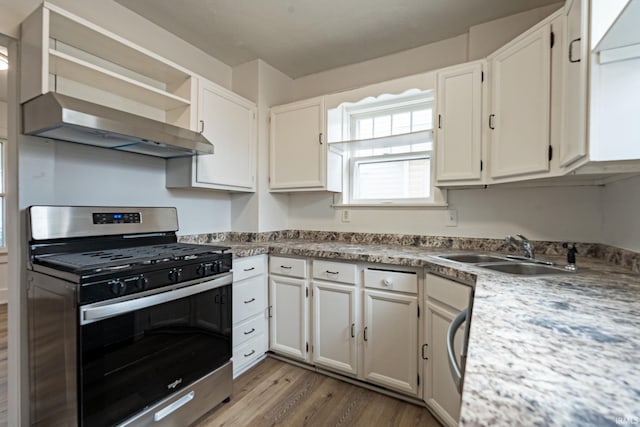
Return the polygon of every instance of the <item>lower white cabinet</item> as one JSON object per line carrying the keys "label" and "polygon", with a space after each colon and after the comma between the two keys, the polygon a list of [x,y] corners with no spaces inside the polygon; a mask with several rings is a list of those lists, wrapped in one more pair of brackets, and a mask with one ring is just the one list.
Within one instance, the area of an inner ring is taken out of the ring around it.
{"label": "lower white cabinet", "polygon": [[312,296],[313,304],[313,336],[312,357],[313,363],[347,375],[356,376],[358,371],[357,358],[357,294],[355,285],[348,285],[318,281],[314,280]]}
{"label": "lower white cabinet", "polygon": [[[447,334],[449,325],[456,315],[470,304],[472,291],[471,287],[437,276],[427,274],[425,282],[425,306],[424,329],[425,348],[423,348],[424,368],[425,379],[423,393],[423,399],[445,424],[451,426],[458,426],[461,398],[453,380],[449,367],[447,348]],[[464,326],[457,333],[454,339],[454,348],[459,363],[461,362],[459,356],[464,336]]]}
{"label": "lower white cabinet", "polygon": [[252,257],[233,259],[233,288],[232,292],[233,306],[233,329],[232,333],[233,353],[233,363],[234,377],[236,377],[262,359],[268,349],[268,321],[267,312],[268,308],[267,297],[266,255],[258,255]]}
{"label": "lower white cabinet", "polygon": [[364,350],[364,379],[371,382],[408,394],[418,395],[418,362],[417,358],[418,338],[418,300],[417,296],[403,294],[385,291],[366,289],[364,293],[364,326],[363,330]]}
{"label": "lower white cabinet", "polygon": [[308,361],[309,348],[308,333],[308,307],[307,303],[308,293],[308,280],[304,279],[281,276],[271,273],[269,285],[270,306],[270,350],[300,361]]}

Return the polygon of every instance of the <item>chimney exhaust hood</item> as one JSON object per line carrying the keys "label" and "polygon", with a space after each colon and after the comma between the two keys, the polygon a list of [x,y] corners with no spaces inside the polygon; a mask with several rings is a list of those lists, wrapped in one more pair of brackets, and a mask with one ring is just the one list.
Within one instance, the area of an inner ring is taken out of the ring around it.
{"label": "chimney exhaust hood", "polygon": [[57,93],[49,92],[28,101],[22,105],[23,121],[23,133],[40,137],[73,142],[165,158],[186,157],[198,154],[213,154],[214,146],[202,134],[173,125],[139,116]]}

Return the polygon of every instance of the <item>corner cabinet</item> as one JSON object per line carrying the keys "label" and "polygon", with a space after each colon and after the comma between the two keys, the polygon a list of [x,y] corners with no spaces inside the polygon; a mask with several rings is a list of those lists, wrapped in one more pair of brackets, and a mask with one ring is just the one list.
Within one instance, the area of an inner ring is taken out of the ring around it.
{"label": "corner cabinet", "polygon": [[490,174],[492,178],[502,178],[548,171],[549,167],[551,88],[551,25],[547,23],[536,30],[526,33],[500,49],[489,57],[491,80],[491,97],[488,124],[490,131]]}
{"label": "corner cabinet", "polygon": [[484,69],[487,64],[483,61],[477,61],[443,69],[437,72],[436,111],[436,179],[438,185],[467,184],[476,183],[482,179],[483,162],[482,157],[482,120]]}
{"label": "corner cabinet", "polygon": [[341,179],[333,171],[341,171],[341,159],[334,153],[330,153],[327,147],[325,127],[325,106],[323,97],[320,97],[271,108],[270,115],[270,164],[269,187],[271,192],[309,191],[340,191],[341,185]]}
{"label": "corner cabinet", "polygon": [[171,188],[200,188],[241,192],[255,192],[257,138],[256,133],[256,104],[207,80],[199,79],[198,102],[198,121],[201,133],[214,144],[214,155],[199,155],[192,158],[179,158],[167,160],[166,187]]}

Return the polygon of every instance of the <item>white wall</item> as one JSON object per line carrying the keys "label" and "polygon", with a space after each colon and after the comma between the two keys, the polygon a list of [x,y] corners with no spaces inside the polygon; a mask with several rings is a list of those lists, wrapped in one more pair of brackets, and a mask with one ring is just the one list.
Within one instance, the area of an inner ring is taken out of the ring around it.
{"label": "white wall", "polygon": [[165,188],[165,160],[152,157],[63,142],[50,142],[46,139],[26,136],[20,139],[20,208],[36,204],[142,206],[177,206],[180,229],[179,234],[193,234],[226,231],[230,230],[229,194],[194,190],[170,190]]}
{"label": "white wall", "polygon": [[603,199],[603,243],[614,246],[640,252],[640,221],[637,216],[640,211],[640,176],[628,179],[619,181],[604,186]]}
{"label": "white wall", "polygon": [[232,231],[246,231],[261,232],[279,230],[287,228],[288,208],[288,194],[268,192],[269,162],[269,110],[270,106],[288,102],[291,98],[292,80],[283,73],[261,60],[256,60],[233,68],[233,90],[242,95],[256,102],[258,108],[257,119],[258,144],[257,161],[257,181],[255,194],[236,194],[231,197]]}

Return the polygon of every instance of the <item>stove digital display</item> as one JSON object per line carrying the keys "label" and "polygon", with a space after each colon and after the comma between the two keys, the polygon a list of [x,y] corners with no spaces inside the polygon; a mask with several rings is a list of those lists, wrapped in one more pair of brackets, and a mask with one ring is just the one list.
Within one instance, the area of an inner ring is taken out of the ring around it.
{"label": "stove digital display", "polygon": [[112,224],[135,223],[141,223],[141,213],[93,213],[93,224]]}

